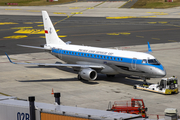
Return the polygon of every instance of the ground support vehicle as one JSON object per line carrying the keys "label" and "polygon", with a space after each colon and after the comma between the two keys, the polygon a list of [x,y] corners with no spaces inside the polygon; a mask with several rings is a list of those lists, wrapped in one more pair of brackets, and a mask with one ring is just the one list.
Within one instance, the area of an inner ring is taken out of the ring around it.
{"label": "ground support vehicle", "polygon": [[174,120],[178,120],[178,112],[176,108],[166,108],[164,112],[165,114],[165,120],[168,119]]}
{"label": "ground support vehicle", "polygon": [[131,101],[115,101],[113,105],[112,106],[110,101],[107,111],[111,111],[124,113],[135,114],[141,114],[143,118],[147,117],[146,114],[147,108],[146,108],[144,103],[143,100],[143,99],[132,98]]}
{"label": "ground support vehicle", "polygon": [[177,95],[178,91],[178,79],[175,77],[171,77],[169,78],[162,78],[160,82],[161,83],[154,84],[150,84],[146,83],[141,85],[134,85],[134,89],[138,89],[145,90],[149,91],[154,92],[165,94],[169,94],[176,93]]}

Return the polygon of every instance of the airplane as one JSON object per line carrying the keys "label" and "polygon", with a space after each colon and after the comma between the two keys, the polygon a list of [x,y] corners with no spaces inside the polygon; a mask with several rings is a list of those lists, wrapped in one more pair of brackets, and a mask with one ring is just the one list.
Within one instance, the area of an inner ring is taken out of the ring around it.
{"label": "airplane", "polygon": [[86,46],[76,45],[72,45],[69,41],[67,42],[66,43],[59,38],[51,21],[47,12],[46,11],[42,11],[42,15],[44,26],[46,40],[46,44],[42,47],[31,46],[25,45],[17,45],[19,46],[31,48],[47,50],[51,52],[51,54],[62,60],[66,62],[66,64],[56,63],[52,64],[44,63],[20,63],[12,62],[7,53],[6,54],[10,62],[14,64],[36,65],[41,66],[52,66],[71,67],[76,71],[78,72],[78,77],[76,77],[80,80],[85,80],[92,81],[96,80],[97,76],[97,73],[107,74],[107,77],[113,77],[117,74],[123,74],[133,76],[137,76],[139,77],[146,82],[146,79],[163,77],[167,74],[164,68],[160,62],[153,56],[148,53],[152,52],[149,42],[148,43],[148,52],[144,53],[145,52],[137,52],[133,51],[119,50],[104,48]]}

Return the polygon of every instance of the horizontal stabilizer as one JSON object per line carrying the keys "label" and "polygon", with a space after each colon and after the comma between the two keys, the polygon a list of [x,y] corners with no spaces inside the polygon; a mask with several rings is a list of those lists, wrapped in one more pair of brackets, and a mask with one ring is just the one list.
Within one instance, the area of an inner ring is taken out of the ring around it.
{"label": "horizontal stabilizer", "polygon": [[47,50],[52,50],[50,48],[46,48],[34,46],[22,45],[17,44],[18,46],[25,47],[38,49]]}

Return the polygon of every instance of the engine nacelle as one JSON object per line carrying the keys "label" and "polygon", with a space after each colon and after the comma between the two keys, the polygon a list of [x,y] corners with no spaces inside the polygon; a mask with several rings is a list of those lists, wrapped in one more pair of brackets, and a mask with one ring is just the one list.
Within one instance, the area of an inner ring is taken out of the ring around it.
{"label": "engine nacelle", "polygon": [[85,69],[81,69],[81,72],[80,70],[79,74],[83,79],[88,80],[94,81],[97,77],[97,72],[94,70],[90,68],[83,68]]}

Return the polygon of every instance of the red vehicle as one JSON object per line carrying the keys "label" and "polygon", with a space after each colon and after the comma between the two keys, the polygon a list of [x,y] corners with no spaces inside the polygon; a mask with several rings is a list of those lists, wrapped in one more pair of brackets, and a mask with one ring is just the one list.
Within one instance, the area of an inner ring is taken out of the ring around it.
{"label": "red vehicle", "polygon": [[140,99],[132,98],[131,101],[115,101],[113,105],[112,106],[111,108],[111,102],[109,105],[110,110],[109,108],[108,111],[120,112],[122,113],[137,114],[141,114],[143,118],[147,117],[146,114],[147,108],[145,108],[145,103],[144,105],[143,99]]}

